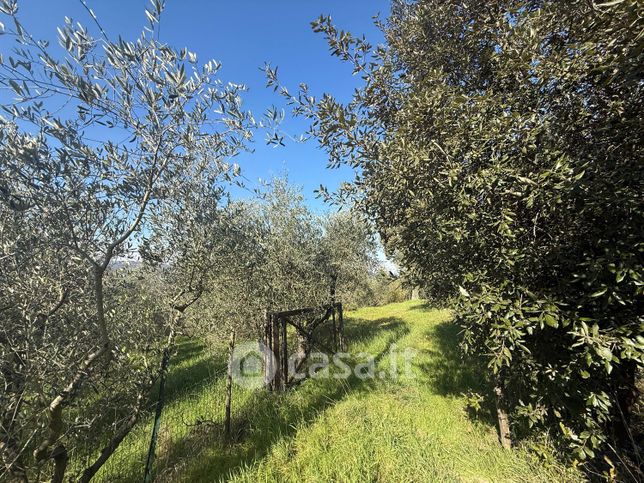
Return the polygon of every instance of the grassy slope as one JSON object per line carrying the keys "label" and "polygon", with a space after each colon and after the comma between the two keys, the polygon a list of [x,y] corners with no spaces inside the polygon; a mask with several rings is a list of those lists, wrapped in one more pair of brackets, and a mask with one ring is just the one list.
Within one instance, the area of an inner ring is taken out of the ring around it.
{"label": "grassy slope", "polygon": [[[522,449],[503,451],[498,444],[494,428],[489,423],[472,421],[466,414],[462,392],[477,385],[477,378],[459,363],[457,351],[457,328],[450,321],[450,312],[426,309],[419,301],[353,311],[346,324],[351,353],[367,352],[376,356],[378,373],[389,368],[389,346],[394,342],[400,351],[409,346],[417,351],[411,376],[396,379],[347,380],[325,379],[308,380],[284,395],[235,390],[234,423],[238,433],[235,444],[225,445],[221,440],[223,380],[213,376],[221,373],[222,361],[207,357],[192,345],[184,347],[183,359],[174,366],[171,396],[163,420],[157,463],[158,479],[168,481],[212,481],[231,478],[238,481],[551,481],[575,480],[575,474],[567,474],[555,467],[546,468]],[[150,423],[131,435],[100,476],[106,481],[127,480],[140,482]],[[185,378],[191,374],[190,390],[185,390]],[[194,426],[199,419],[210,422]]]}

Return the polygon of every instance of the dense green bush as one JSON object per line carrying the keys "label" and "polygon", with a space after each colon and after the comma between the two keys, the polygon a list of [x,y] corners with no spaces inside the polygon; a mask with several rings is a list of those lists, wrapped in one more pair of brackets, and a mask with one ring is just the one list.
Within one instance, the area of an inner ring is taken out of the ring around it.
{"label": "dense green bush", "polygon": [[[573,457],[583,460],[616,445],[630,448],[629,419],[634,398],[636,372],[643,362],[642,311],[642,187],[642,9],[635,0],[612,1],[608,3],[511,0],[497,2],[422,0],[411,3],[394,2],[391,17],[381,24],[387,43],[374,49],[365,40],[337,30],[327,17],[314,22],[314,29],[325,33],[333,54],[353,64],[365,83],[347,106],[328,95],[315,100],[304,85],[296,97],[283,91],[298,113],[312,118],[312,131],[328,151],[331,167],[346,163],[356,168],[356,181],[337,195],[354,198],[373,217],[387,246],[433,297],[446,298],[460,294],[459,310],[464,331],[463,348],[487,366],[491,377],[504,392],[516,436],[529,428],[554,429]],[[277,86],[275,71],[267,67],[269,84]]]}

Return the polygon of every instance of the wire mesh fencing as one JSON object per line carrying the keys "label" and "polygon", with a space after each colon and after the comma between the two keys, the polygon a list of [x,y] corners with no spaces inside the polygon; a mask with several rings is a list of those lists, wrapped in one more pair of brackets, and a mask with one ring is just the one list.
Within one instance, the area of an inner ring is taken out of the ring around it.
{"label": "wire mesh fencing", "polygon": [[[206,439],[216,445],[223,441],[223,432],[226,368],[224,355],[221,350],[215,350],[195,341],[184,341],[179,344],[175,353],[170,355],[167,376],[163,389],[159,381],[153,389],[141,412],[138,422],[123,440],[117,449],[96,475],[93,481],[120,482],[139,481],[172,481],[172,475],[180,470],[179,466],[183,456],[192,454],[193,449],[203,447]],[[80,468],[87,467],[96,459],[97,448],[102,448],[113,436],[115,431],[128,416],[127,415],[112,424],[114,431],[107,431],[92,445],[94,449],[79,448],[73,458],[74,464]],[[153,430],[158,416],[157,431]],[[160,403],[163,409],[157,414]]]}

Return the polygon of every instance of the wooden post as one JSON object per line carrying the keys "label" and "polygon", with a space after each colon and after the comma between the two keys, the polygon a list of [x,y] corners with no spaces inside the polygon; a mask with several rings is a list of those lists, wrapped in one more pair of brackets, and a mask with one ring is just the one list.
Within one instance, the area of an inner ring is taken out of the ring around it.
{"label": "wooden post", "polygon": [[338,326],[339,340],[340,350],[345,352],[346,348],[346,342],[344,334],[343,308],[342,304],[340,302],[338,305]]}
{"label": "wooden post", "polygon": [[499,429],[499,441],[504,449],[511,449],[511,439],[509,419],[506,408],[505,401],[505,397],[502,385],[501,378],[497,376],[496,384],[494,390],[496,397],[496,402],[497,414]]}
{"label": "wooden post", "polygon": [[288,352],[287,343],[287,322],[286,317],[281,317],[282,328],[282,355],[282,389],[284,392],[287,388],[288,378],[288,357],[287,350]]}
{"label": "wooden post", "polygon": [[266,310],[264,320],[264,335],[265,339],[264,343],[268,352],[265,354],[264,363],[264,375],[265,387],[270,390],[271,386],[271,380],[270,376],[272,371],[272,360],[271,353],[273,349],[272,336],[271,315],[268,310]]}
{"label": "wooden post", "polygon": [[232,391],[232,380],[233,362],[236,332],[235,329],[232,329],[230,335],[228,351],[228,363],[227,374],[226,389],[225,412],[225,433],[227,441],[231,441],[231,413]]}
{"label": "wooden post", "polygon": [[278,324],[279,320],[276,314],[272,314],[271,318],[271,322],[273,342],[273,351],[275,358],[275,374],[273,380],[272,386],[273,390],[277,390],[280,388],[281,380],[280,376],[281,368],[280,345],[279,328]]}

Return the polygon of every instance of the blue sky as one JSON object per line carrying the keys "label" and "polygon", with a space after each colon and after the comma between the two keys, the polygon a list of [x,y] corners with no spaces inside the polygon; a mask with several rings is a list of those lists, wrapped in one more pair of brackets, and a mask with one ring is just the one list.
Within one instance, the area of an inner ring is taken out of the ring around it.
{"label": "blue sky", "polygon": [[[281,81],[294,92],[299,83],[306,82],[316,96],[328,91],[342,100],[348,100],[361,79],[352,76],[350,67],[330,55],[323,37],[312,32],[310,22],[322,14],[330,14],[339,28],[364,35],[374,44],[382,41],[382,36],[373,24],[372,17],[379,13],[384,17],[390,8],[387,0],[167,0],[167,7],[162,17],[160,39],[178,48],[186,47],[197,54],[200,62],[215,59],[223,64],[221,80],[246,84],[250,89],[244,97],[246,107],[254,111],[262,111],[272,104],[280,104],[281,100],[272,90],[266,89],[264,75],[259,69],[266,61],[279,68]],[[353,173],[347,168],[327,170],[325,153],[312,141],[302,144],[287,142],[287,147],[267,147],[261,137],[255,141],[255,152],[236,159],[246,177],[252,180],[288,173],[290,181],[303,187],[309,205],[317,212],[327,209],[322,201],[316,199],[313,192],[321,183],[333,190],[342,180],[351,179]],[[90,20],[78,0],[20,0],[20,19],[36,37],[54,39],[57,25],[62,25],[65,14],[89,26]],[[146,23],[144,10],[149,0],[87,0],[111,37],[135,38]],[[288,119],[282,127],[293,136],[303,133],[306,128],[305,120]]]}

